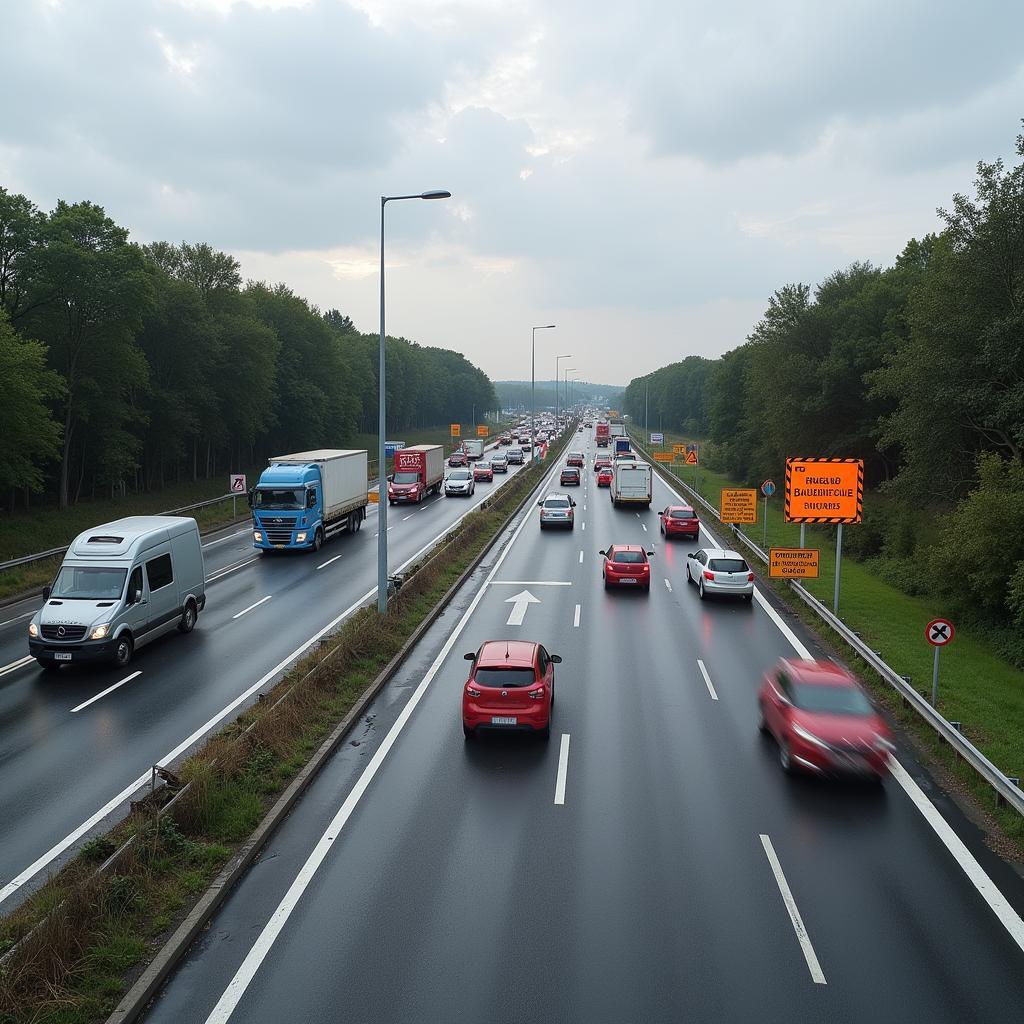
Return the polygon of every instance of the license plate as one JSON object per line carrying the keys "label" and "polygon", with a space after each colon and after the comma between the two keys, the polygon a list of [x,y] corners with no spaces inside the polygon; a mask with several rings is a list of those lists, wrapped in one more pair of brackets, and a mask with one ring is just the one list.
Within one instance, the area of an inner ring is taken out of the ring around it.
{"label": "license plate", "polygon": [[637,582],[636,578],[620,578],[620,583],[628,583],[633,584]]}
{"label": "license plate", "polygon": [[59,652],[54,654],[54,659],[58,661],[72,661],[72,653],[63,653]]}
{"label": "license plate", "polygon": [[491,720],[491,724],[497,726],[514,726],[518,724],[518,720],[517,717],[511,716],[492,716]]}

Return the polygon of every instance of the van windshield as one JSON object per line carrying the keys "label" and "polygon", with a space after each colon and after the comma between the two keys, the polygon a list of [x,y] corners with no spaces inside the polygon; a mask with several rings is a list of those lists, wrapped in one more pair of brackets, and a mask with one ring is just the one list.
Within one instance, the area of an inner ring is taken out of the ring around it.
{"label": "van windshield", "polygon": [[59,572],[51,592],[51,597],[61,599],[102,600],[118,600],[122,593],[127,572],[125,568],[117,568],[93,566],[78,566],[64,565]]}
{"label": "van windshield", "polygon": [[304,492],[291,489],[277,489],[259,488],[254,493],[254,506],[259,509],[304,509]]}
{"label": "van windshield", "polygon": [[416,472],[404,472],[396,472],[393,477],[393,482],[397,484],[409,484],[416,483],[419,478],[419,474]]}

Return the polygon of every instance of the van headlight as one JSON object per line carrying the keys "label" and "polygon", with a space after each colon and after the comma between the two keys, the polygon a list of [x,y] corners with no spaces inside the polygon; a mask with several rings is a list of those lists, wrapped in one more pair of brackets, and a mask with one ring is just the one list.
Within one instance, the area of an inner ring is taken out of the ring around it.
{"label": "van headlight", "polygon": [[296,543],[304,543],[307,537],[307,533],[304,531],[296,534]]}
{"label": "van headlight", "polygon": [[110,623],[105,623],[94,627],[90,635],[91,640],[100,640],[106,638],[108,634],[110,626]]}
{"label": "van headlight", "polygon": [[29,636],[33,638],[37,638],[39,634],[38,628],[34,622],[30,622],[28,626],[28,630]]}
{"label": "van headlight", "polygon": [[258,543],[262,543],[263,536],[261,531],[253,531],[254,541]]}

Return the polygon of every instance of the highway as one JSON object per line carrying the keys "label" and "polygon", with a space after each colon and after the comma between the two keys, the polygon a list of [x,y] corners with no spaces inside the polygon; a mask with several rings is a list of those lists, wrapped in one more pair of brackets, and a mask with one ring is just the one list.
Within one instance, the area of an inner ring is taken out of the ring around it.
{"label": "highway", "polygon": [[[754,603],[700,602],[685,582],[685,554],[697,545],[660,538],[656,510],[675,498],[657,476],[651,511],[614,510],[589,469],[594,449],[588,432],[587,465],[573,532],[539,531],[534,506],[500,544],[374,704],[358,731],[325,768],[156,999],[148,1022],[497,1022],[1002,1021],[1018,1018],[1024,1003],[1024,883],[984,845],[979,832],[938,789],[901,740],[885,788],[787,778],[780,772],[773,743],[758,734],[755,694],[761,675],[779,656],[823,657],[809,633],[761,594]],[[467,667],[462,655],[488,638],[535,639],[560,655],[551,741],[513,735],[464,740],[459,715]],[[651,594],[603,591],[598,550],[612,543],[643,543],[655,551]],[[535,597],[521,626],[508,625],[514,596],[526,589]]]}
{"label": "highway", "polygon": [[[0,610],[0,823],[0,908],[7,910],[62,863],[85,838],[106,828],[149,781],[152,764],[169,764],[237,714],[321,636],[376,595],[376,506],[371,504],[361,530],[355,535],[342,534],[327,543],[319,554],[296,552],[263,556],[252,548],[250,527],[234,528],[203,539],[208,601],[193,633],[182,637],[176,632],[140,650],[126,670],[99,666],[44,673],[27,654],[27,620],[40,604],[38,597]],[[393,571],[411,561],[519,470],[513,466],[507,476],[496,476],[494,484],[478,483],[472,498],[431,498],[418,505],[393,505],[389,510],[389,561]]]}

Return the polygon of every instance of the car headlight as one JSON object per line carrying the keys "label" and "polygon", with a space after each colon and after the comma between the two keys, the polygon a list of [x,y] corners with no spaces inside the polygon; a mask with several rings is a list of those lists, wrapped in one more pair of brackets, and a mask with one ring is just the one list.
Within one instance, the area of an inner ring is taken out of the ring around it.
{"label": "car headlight", "polygon": [[105,638],[108,634],[110,626],[110,623],[105,623],[94,627],[90,635],[91,640],[100,640]]}
{"label": "car headlight", "polygon": [[30,637],[34,638],[38,637],[39,633],[38,628],[34,622],[30,622],[28,626],[28,632]]}
{"label": "car headlight", "polygon": [[831,749],[829,744],[804,728],[797,724],[793,724],[793,732],[806,741],[816,745],[826,750]]}
{"label": "car headlight", "polygon": [[260,543],[262,542],[263,538],[261,531],[254,531],[253,533],[254,541]]}
{"label": "car headlight", "polygon": [[305,542],[307,535],[308,534],[304,531],[296,534],[296,543],[301,543]]}

